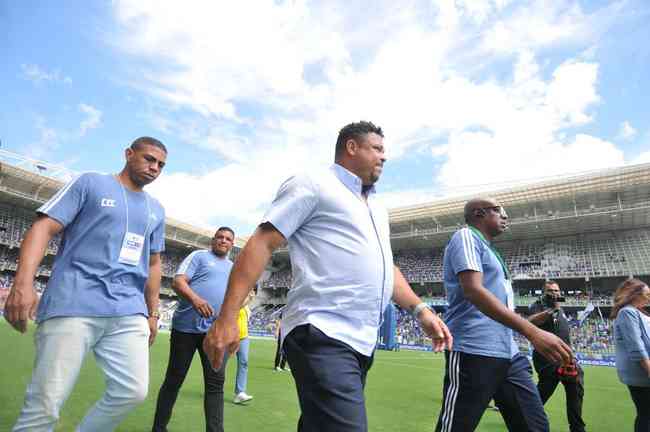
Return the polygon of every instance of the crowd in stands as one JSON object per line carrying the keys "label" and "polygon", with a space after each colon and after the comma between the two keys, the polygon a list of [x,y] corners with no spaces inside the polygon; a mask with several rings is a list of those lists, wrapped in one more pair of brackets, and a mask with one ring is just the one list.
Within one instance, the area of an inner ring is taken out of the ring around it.
{"label": "crowd in stands", "polygon": [[262,285],[264,289],[265,288],[278,288],[282,287],[287,288],[291,286],[292,282],[292,275],[290,269],[284,269],[279,271],[272,273],[268,280],[264,281]]}
{"label": "crowd in stands", "polygon": [[184,258],[184,257],[178,254],[170,252],[163,252],[161,255],[161,261],[163,276],[172,278],[175,274],[177,270]]}
{"label": "crowd in stands", "polygon": [[[615,351],[613,332],[613,321],[601,316],[596,311],[580,325],[575,314],[568,316],[570,324],[570,331],[573,349],[577,352],[589,355],[614,355]],[[431,341],[424,333],[410,312],[397,307],[397,318],[396,341],[401,345],[416,345],[425,346],[430,345]],[[522,352],[529,353],[531,348],[528,341],[522,336],[516,333],[515,338]]]}
{"label": "crowd in stands", "polygon": [[[604,239],[585,240],[577,238],[536,244],[527,242],[516,245],[497,245],[515,279],[550,279],[564,277],[583,277],[626,276],[650,273],[650,231],[640,230],[626,233],[621,236]],[[410,283],[442,282],[442,263],[443,249],[399,251],[394,254],[394,260]],[[263,287],[291,286],[291,276],[289,268],[273,273]]]}
{"label": "crowd in stands", "polygon": [[409,282],[429,282],[442,280],[442,261],[441,263],[442,254],[432,251],[412,251],[405,251],[394,254],[394,262],[401,270]]}
{"label": "crowd in stands", "polygon": [[160,298],[159,309],[160,316],[159,321],[159,327],[162,329],[171,329],[171,321],[174,313],[178,305],[178,301],[171,299],[163,299],[165,298],[161,299]]}

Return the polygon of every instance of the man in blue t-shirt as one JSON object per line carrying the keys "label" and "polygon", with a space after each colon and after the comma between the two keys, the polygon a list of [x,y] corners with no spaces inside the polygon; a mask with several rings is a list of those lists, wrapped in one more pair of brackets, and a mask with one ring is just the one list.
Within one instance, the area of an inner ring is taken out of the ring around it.
{"label": "man in blue t-shirt", "polygon": [[[35,319],[38,325],[35,336],[36,356],[32,378],[27,390],[23,407],[13,431],[52,431],[59,417],[60,409],[72,390],[86,354],[91,350],[105,375],[106,391],[77,427],[78,431],[112,431],[131,410],[146,398],[148,387],[149,355],[148,347],[153,341],[157,331],[158,309],[161,269],[160,253],[164,250],[164,208],[142,188],[156,179],[165,165],[167,150],[160,141],[149,137],[137,138],[125,151],[126,165],[118,175],[83,174],[66,185],[37,210],[37,217],[22,242],[16,278],[5,307],[5,318],[17,330],[24,334],[29,319]],[[35,275],[50,240],[61,231],[62,240],[55,259],[51,277],[39,302],[33,286]]]}
{"label": "man in blue t-shirt", "polygon": [[453,349],[446,352],[446,364],[442,405],[436,429],[443,432],[474,431],[490,400],[494,399],[510,432],[549,431],[549,426],[538,391],[532,380],[532,370],[528,361],[519,351],[513,337],[513,329],[528,338],[538,352],[558,363],[569,363],[572,355],[570,348],[557,336],[540,329],[515,313],[511,277],[503,259],[490,242],[506,230],[508,217],[503,207],[493,200],[477,198],[467,202],[464,209],[465,222],[469,225],[455,233],[446,247],[443,260],[443,276],[449,307],[445,317],[447,325],[454,339]]}
{"label": "man in blue t-shirt", "polygon": [[204,337],[220,310],[224,297],[229,276],[233,264],[228,255],[233,246],[235,235],[230,227],[220,227],[213,237],[210,250],[197,250],[188,255],[177,270],[172,287],[181,299],[172,319],[169,360],[165,379],[159,391],[152,432],[162,432],[166,431],[178,393],[189,369],[195,352],[198,350],[203,368],[204,384],[204,406],[207,432],[223,432],[223,411],[224,407],[223,392],[225,377],[225,363],[217,370],[213,369],[202,347]]}

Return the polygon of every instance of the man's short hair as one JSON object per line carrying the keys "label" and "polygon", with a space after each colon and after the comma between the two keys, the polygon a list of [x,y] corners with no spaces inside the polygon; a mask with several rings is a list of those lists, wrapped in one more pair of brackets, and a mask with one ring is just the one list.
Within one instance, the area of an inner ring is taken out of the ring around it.
{"label": "man's short hair", "polygon": [[336,144],[335,154],[336,158],[343,154],[347,140],[353,139],[358,142],[362,140],[368,133],[374,133],[382,137],[384,137],[382,129],[371,122],[365,121],[359,121],[361,122],[351,123],[343,127],[339,132]]}
{"label": "man's short hair", "polygon": [[544,286],[543,284],[544,290],[547,286],[552,285],[557,285],[559,288],[559,283],[557,281],[553,280],[547,280],[546,282],[545,280]]}
{"label": "man's short hair", "polygon": [[168,152],[166,146],[160,141],[154,138],[146,136],[137,138],[131,145],[130,148],[135,151],[140,150],[143,146],[147,145],[151,145],[160,148],[166,155]]}
{"label": "man's short hair", "polygon": [[218,228],[216,232],[222,231],[226,231],[230,232],[233,236],[233,238],[235,237],[235,233],[233,229],[227,226],[222,226]]}

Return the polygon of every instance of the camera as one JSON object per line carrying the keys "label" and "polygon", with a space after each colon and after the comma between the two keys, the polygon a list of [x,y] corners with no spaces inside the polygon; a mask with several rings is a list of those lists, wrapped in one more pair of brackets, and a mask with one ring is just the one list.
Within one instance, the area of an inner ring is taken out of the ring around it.
{"label": "camera", "polygon": [[549,308],[553,308],[556,302],[559,303],[565,302],[565,298],[561,296],[556,297],[552,295],[546,294],[541,297],[541,302],[545,307]]}

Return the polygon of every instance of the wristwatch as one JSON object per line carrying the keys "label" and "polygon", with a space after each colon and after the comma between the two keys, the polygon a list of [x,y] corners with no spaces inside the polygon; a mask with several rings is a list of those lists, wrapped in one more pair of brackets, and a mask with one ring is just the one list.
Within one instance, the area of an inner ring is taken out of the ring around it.
{"label": "wristwatch", "polygon": [[160,317],[160,315],[158,311],[154,311],[149,314],[149,318],[155,318],[157,321]]}

